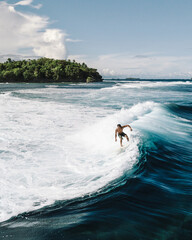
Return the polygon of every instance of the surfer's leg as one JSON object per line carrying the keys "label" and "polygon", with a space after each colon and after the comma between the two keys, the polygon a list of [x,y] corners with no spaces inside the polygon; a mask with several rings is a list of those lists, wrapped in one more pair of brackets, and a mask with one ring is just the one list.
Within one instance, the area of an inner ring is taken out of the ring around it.
{"label": "surfer's leg", "polygon": [[123,146],[122,143],[122,136],[120,139],[120,146],[122,147]]}
{"label": "surfer's leg", "polygon": [[125,135],[125,136],[127,140],[128,142],[129,140],[129,139],[127,135]]}

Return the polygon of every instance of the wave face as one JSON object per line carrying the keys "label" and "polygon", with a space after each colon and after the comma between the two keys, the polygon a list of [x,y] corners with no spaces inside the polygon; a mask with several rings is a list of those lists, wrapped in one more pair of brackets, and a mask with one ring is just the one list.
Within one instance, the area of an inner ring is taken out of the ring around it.
{"label": "wave face", "polygon": [[[2,84],[0,92],[1,115],[0,126],[0,165],[1,199],[0,208],[1,234],[0,238],[23,239],[67,239],[191,239],[192,207],[192,173],[191,156],[192,130],[191,81],[124,81],[113,81],[107,80],[102,83],[84,84]],[[130,124],[134,131],[124,128],[131,141],[123,141],[124,148],[120,148],[119,143],[114,141],[114,133],[117,123]]]}

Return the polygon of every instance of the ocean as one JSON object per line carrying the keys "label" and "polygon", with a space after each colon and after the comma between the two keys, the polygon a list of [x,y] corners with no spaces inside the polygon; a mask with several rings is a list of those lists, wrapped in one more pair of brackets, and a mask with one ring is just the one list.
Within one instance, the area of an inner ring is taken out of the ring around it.
{"label": "ocean", "polygon": [[[192,80],[105,80],[100,83],[80,84],[58,83],[60,84],[14,83],[0,84],[0,223],[0,239],[27,240],[85,240],[100,239],[123,240],[192,240],[192,84]],[[123,140],[123,148],[120,147],[119,138],[115,143],[115,131],[117,124],[125,125],[129,123],[133,131],[126,127],[124,131],[129,137],[130,141]]]}

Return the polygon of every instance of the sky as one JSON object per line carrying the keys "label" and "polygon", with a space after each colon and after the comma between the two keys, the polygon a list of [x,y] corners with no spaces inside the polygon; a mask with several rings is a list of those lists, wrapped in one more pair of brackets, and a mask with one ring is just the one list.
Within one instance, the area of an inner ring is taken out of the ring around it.
{"label": "sky", "polygon": [[166,79],[173,78],[177,79],[182,78],[192,78],[192,0],[53,0],[0,0],[0,62],[6,61],[8,57],[15,59],[46,57],[61,59],[74,59],[78,62],[84,62],[89,66],[97,69],[104,78],[121,78],[130,77]]}

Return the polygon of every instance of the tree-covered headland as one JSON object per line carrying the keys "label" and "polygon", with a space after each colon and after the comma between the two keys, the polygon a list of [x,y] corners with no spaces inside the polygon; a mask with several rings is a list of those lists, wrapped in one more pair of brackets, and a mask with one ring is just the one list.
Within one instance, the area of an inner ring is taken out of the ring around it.
{"label": "tree-covered headland", "polygon": [[97,69],[87,67],[85,63],[80,64],[75,61],[65,60],[58,60],[46,58],[37,59],[16,61],[9,59],[5,62],[0,64],[0,82],[95,82],[102,81],[102,77],[97,71]]}

